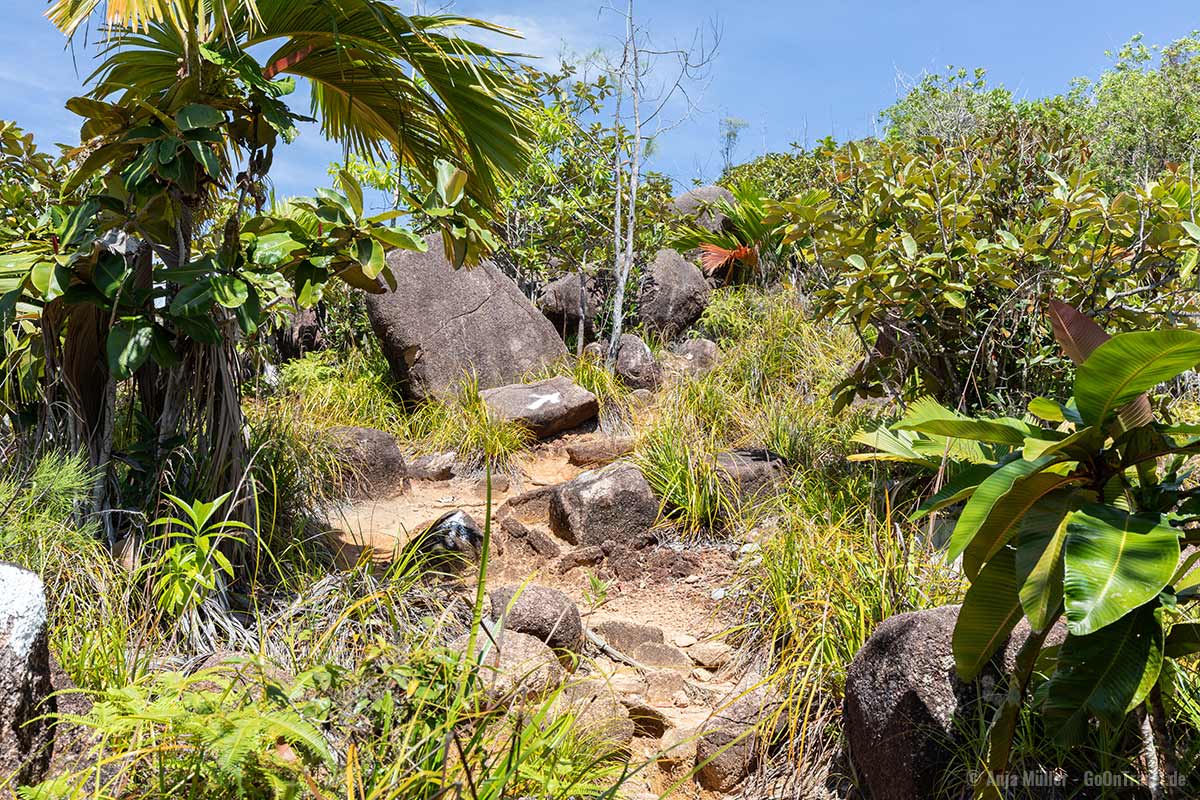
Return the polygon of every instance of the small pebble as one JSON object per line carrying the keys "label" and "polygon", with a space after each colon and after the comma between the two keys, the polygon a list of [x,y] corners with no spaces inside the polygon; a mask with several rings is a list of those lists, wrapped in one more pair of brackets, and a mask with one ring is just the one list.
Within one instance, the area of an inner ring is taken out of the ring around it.
{"label": "small pebble", "polygon": [[741,546],[740,550],[741,554],[745,555],[757,552],[761,550],[761,546],[756,542],[747,542]]}
{"label": "small pebble", "polygon": [[703,682],[709,682],[715,677],[713,673],[706,669],[701,667],[696,667],[691,674],[697,680]]}
{"label": "small pebble", "polygon": [[699,582],[700,576],[696,574],[692,574],[694,575],[689,575],[683,579],[683,583],[692,584]]}
{"label": "small pebble", "polygon": [[673,705],[678,708],[687,708],[690,704],[690,699],[685,691],[679,690],[672,697]]}
{"label": "small pebble", "polygon": [[710,594],[711,599],[715,601],[719,601],[723,599],[726,595],[726,590],[723,588],[718,588],[713,590]]}
{"label": "small pebble", "polygon": [[698,642],[697,638],[689,634],[677,634],[672,641],[677,647],[684,648],[690,647]]}

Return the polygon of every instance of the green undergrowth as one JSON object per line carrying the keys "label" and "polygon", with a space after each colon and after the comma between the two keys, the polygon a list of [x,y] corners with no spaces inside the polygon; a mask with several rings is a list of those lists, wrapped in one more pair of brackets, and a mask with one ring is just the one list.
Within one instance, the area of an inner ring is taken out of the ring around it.
{"label": "green undergrowth", "polygon": [[846,330],[812,320],[801,298],[787,290],[771,293],[745,288],[718,290],[697,326],[699,332],[717,341],[721,353],[715,368],[699,378],[682,376],[664,389],[641,421],[639,442],[635,458],[663,503],[665,519],[687,537],[735,535],[758,515],[753,504],[738,499],[717,468],[717,455],[735,448],[767,448],[795,469],[839,469],[845,452],[844,441],[862,420],[856,412],[833,413],[829,394],[852,358],[853,348]]}

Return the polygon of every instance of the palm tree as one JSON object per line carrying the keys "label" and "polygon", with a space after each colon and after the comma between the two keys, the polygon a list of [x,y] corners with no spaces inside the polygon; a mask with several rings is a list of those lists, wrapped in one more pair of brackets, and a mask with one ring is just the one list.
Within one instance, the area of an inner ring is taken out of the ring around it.
{"label": "palm tree", "polygon": [[[151,429],[152,493],[167,479],[208,497],[243,488],[247,462],[237,363],[237,331],[253,332],[261,318],[252,257],[243,235],[287,237],[287,224],[262,212],[275,145],[292,137],[299,114],[283,102],[298,78],[309,82],[312,114],[327,135],[364,157],[395,157],[416,187],[450,186],[482,208],[494,207],[499,189],[528,159],[530,92],[508,55],[456,36],[458,30],[512,33],[489,23],[454,15],[412,16],[381,0],[55,0],[46,16],[71,38],[90,20],[102,16],[101,63],[88,79],[89,94],[68,104],[85,118],[68,193],[83,185],[87,195],[64,212],[71,235],[54,239],[51,268],[76,295],[70,304],[58,292],[40,293],[47,342],[62,344],[48,359],[47,417],[57,405],[72,411],[61,440],[86,445],[94,465],[103,469],[93,505],[109,507],[116,384],[133,376],[141,410]],[[331,255],[320,241],[291,249],[287,276],[299,290],[336,276],[369,288],[386,269],[379,244],[408,247],[401,232],[382,237],[376,221],[363,218],[361,189],[343,183],[344,197],[325,200],[324,233],[342,250]]]}
{"label": "palm tree", "polygon": [[531,96],[507,55],[456,35],[459,29],[509,35],[515,32],[492,23],[455,15],[407,15],[381,0],[56,0],[46,13],[52,23],[71,38],[103,8],[106,59],[89,78],[94,98],[121,96],[131,100],[165,96],[203,75],[202,48],[220,48],[240,54],[274,48],[262,62],[264,78],[289,75],[309,81],[312,113],[328,137],[346,143],[349,149],[367,157],[396,157],[402,166],[428,176],[438,158],[457,164],[471,175],[467,194],[488,205],[495,201],[497,184],[518,173],[527,160],[531,135],[525,111]]}

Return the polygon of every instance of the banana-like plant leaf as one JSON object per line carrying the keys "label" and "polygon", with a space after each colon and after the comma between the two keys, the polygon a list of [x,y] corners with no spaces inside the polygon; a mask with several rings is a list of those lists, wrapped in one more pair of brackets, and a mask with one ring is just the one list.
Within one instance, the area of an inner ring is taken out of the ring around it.
{"label": "banana-like plant leaf", "polygon": [[1130,514],[1108,506],[1088,504],[1068,516],[1065,547],[1064,602],[1070,632],[1077,636],[1084,636],[1105,628],[1154,598],[1171,580],[1180,558],[1179,534],[1176,530],[1154,519]]}
{"label": "banana-like plant leaf", "polygon": [[1066,522],[1068,515],[1076,505],[1076,492],[1068,490],[1054,491],[1037,502],[1022,519],[1017,538],[1016,555],[1016,570],[1021,604],[1034,630],[1043,631],[1059,617],[1063,601],[1063,562],[1062,553],[1066,537]]}
{"label": "banana-like plant leaf", "polygon": [[911,430],[927,434],[985,442],[1020,446],[1027,437],[1037,437],[1041,430],[1017,419],[1003,418],[985,420],[969,418],[942,405],[929,397],[922,397],[913,402],[904,417],[892,426],[892,430]]}
{"label": "banana-like plant leaf", "polygon": [[933,512],[966,499],[972,495],[981,482],[995,471],[995,467],[988,464],[970,464],[962,468],[937,492],[922,503],[917,512],[912,515],[910,519],[916,521]]}
{"label": "banana-like plant leaf", "polygon": [[1040,419],[1052,422],[1063,422],[1067,421],[1080,425],[1082,421],[1075,408],[1045,397],[1037,397],[1030,401],[1027,408],[1029,413]]}
{"label": "banana-like plant leaf", "polygon": [[1093,426],[1083,427],[1064,438],[1056,440],[1044,439],[1026,439],[1022,452],[1026,459],[1033,460],[1045,455],[1062,454],[1074,460],[1085,460],[1095,455],[1105,442],[1105,436],[1101,430]]}
{"label": "banana-like plant leaf", "polygon": [[1200,652],[1200,623],[1191,622],[1175,624],[1171,629],[1165,640],[1164,654],[1168,658],[1180,658]]}
{"label": "banana-like plant leaf", "polygon": [[1163,663],[1163,630],[1151,603],[1138,609],[1113,624],[1085,636],[1069,635],[1060,649],[1057,668],[1046,689],[1045,716],[1057,729],[1056,737],[1063,744],[1077,743],[1082,739],[1088,716],[1093,715],[1113,725],[1119,724],[1128,711],[1144,700],[1158,677]]}
{"label": "banana-like plant leaf", "polygon": [[967,591],[953,634],[952,647],[958,675],[964,680],[972,680],[1006,641],[1023,614],[1018,592],[1015,564],[1015,549],[1005,546],[982,569]]}
{"label": "banana-like plant leaf", "polygon": [[1034,461],[1016,459],[1000,467],[979,485],[963,509],[952,535],[947,556],[948,562],[953,562],[977,539],[983,540],[982,551],[992,552],[1006,540],[1006,532],[1040,497],[1069,480],[1063,475],[1047,475],[1034,483],[1027,480],[1055,462],[1056,456],[1045,456]]}
{"label": "banana-like plant leaf", "polygon": [[[1145,391],[1190,369],[1200,362],[1200,332],[1185,330],[1136,331],[1119,334],[1097,348],[1078,369],[1074,391],[1081,416],[1090,424],[1103,425],[1113,412],[1134,400]],[[1127,427],[1136,427],[1135,420],[1123,420]]]}

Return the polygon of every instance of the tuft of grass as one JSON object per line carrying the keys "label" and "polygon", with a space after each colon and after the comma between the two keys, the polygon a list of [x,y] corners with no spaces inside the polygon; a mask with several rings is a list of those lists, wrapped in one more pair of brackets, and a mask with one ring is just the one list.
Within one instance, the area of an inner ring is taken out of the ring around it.
{"label": "tuft of grass", "polygon": [[410,437],[419,444],[420,449],[427,452],[453,450],[457,452],[458,458],[468,469],[482,474],[489,465],[494,472],[511,472],[516,469],[515,458],[532,443],[532,436],[524,426],[498,417],[491,413],[482,399],[477,380],[472,376],[465,376],[454,400],[443,403],[427,403],[419,406],[408,420]]}
{"label": "tuft of grass", "polygon": [[51,453],[30,464],[10,463],[0,476],[0,559],[35,571],[44,582],[49,603],[49,643],[53,655],[75,683],[82,688],[101,688],[123,685],[143,672],[160,638],[152,627],[144,597],[133,575],[114,562],[95,521],[81,522],[76,515],[89,497],[96,478],[83,457]]}

